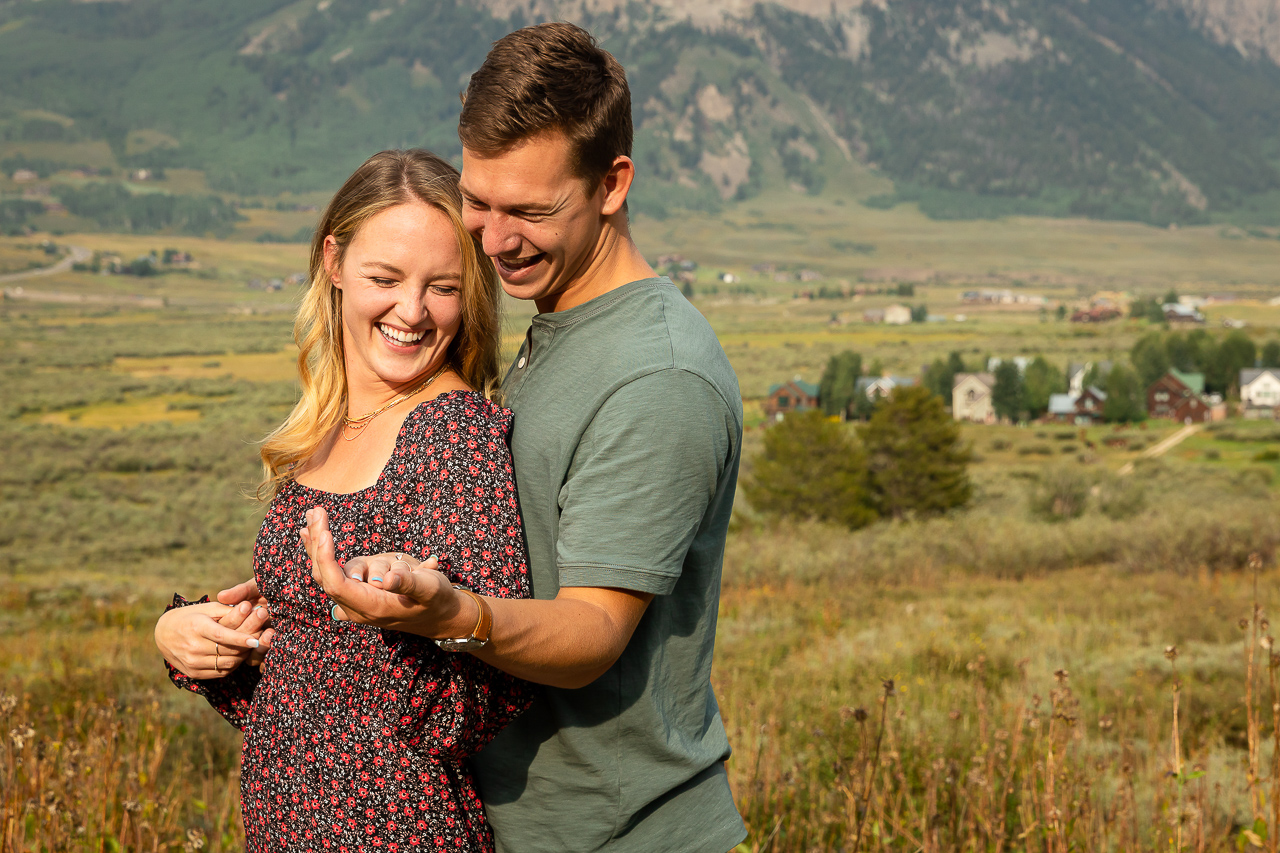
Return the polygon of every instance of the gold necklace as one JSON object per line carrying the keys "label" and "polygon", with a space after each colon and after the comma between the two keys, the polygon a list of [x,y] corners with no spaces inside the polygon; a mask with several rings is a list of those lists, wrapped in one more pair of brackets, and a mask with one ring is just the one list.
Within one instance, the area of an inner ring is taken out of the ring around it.
{"label": "gold necklace", "polygon": [[[376,416],[421,392],[433,383],[448,367],[447,362],[427,379],[416,387],[394,398],[382,406],[364,415],[354,418],[343,416],[343,439],[349,442],[355,440]],[[344,433],[349,430],[354,434],[349,437]]]}

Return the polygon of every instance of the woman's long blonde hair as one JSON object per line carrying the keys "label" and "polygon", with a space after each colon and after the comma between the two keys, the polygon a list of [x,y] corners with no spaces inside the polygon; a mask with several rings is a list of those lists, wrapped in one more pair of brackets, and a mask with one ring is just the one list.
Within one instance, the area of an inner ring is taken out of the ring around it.
{"label": "woman's long blonde hair", "polygon": [[337,264],[340,268],[351,240],[369,218],[399,204],[419,200],[443,212],[453,225],[462,260],[461,281],[462,323],[446,354],[448,364],[467,385],[489,395],[498,378],[500,337],[499,292],[496,274],[480,246],[462,224],[458,171],[428,150],[414,149],[405,151],[383,151],[371,157],[344,183],[325,209],[311,242],[310,280],[295,321],[294,338],[300,351],[297,362],[302,396],[285,421],[265,438],[260,451],[265,475],[257,490],[259,499],[269,500],[337,427],[346,413],[348,388],[344,362],[341,314],[343,292],[335,287],[324,263],[324,242],[332,234],[337,244]]}

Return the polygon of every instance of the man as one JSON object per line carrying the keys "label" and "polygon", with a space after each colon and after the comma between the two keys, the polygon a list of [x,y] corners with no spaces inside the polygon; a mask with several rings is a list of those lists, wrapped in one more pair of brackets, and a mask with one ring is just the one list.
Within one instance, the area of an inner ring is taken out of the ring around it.
{"label": "man", "polygon": [[335,616],[413,631],[546,687],[543,697],[474,761],[474,770],[499,849],[511,853],[580,851],[725,853],[745,838],[745,830],[731,798],[723,765],[730,751],[709,681],[725,535],[734,497],[742,430],[741,400],[734,374],[710,327],[668,280],[657,278],[630,238],[625,201],[632,182],[630,98],[623,69],[584,31],[567,23],[523,28],[496,43],[467,89],[460,124],[464,221],[492,259],[509,295],[534,301],[539,311],[503,384],[505,403],[516,412],[511,439],[535,600],[488,599],[454,590],[440,574],[400,554],[357,559],[338,569],[322,522],[312,518],[309,536],[316,576],[339,606]]}

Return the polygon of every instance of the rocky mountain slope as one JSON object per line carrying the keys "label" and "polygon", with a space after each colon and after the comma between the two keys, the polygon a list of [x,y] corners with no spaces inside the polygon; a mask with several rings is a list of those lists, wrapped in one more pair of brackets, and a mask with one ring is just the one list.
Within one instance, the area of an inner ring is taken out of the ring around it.
{"label": "rocky mountain slope", "polygon": [[1225,218],[1280,220],[1280,0],[786,0],[768,4],[723,0],[482,0],[480,5],[444,0],[225,0],[217,5],[159,0],[100,3],[11,0],[0,7],[0,148],[51,134],[61,140],[106,139],[122,165],[202,167],[218,188],[245,193],[330,187],[368,152],[390,145],[424,144],[456,155],[457,94],[493,39],[526,22],[573,19],[590,28],[627,65],[635,94],[638,161],[647,177],[638,208],[657,215],[683,207],[710,209],[772,189],[818,193],[843,169],[867,164],[894,180],[895,193],[866,200],[875,206],[913,199],[934,216],[979,216],[1018,212],[1134,219],[1160,224]]}

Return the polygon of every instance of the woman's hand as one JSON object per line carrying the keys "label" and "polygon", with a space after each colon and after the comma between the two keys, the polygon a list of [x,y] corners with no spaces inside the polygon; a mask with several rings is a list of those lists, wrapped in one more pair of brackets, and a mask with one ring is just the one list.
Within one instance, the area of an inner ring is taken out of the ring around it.
{"label": "woman's hand", "polygon": [[325,509],[315,506],[306,513],[307,525],[299,532],[312,562],[312,575],[334,603],[331,614],[337,621],[351,621],[409,632],[430,638],[465,636],[479,620],[476,606],[469,597],[456,592],[446,576],[437,570],[438,560],[433,556],[422,562],[405,554],[383,554],[353,558],[343,566],[338,565]]}
{"label": "woman's hand", "polygon": [[204,680],[223,677],[246,661],[257,663],[269,648],[273,630],[269,628],[270,610],[263,604],[255,607],[247,600],[233,607],[217,602],[210,602],[173,608],[161,616],[156,625],[155,640],[164,657],[174,668],[193,679]]}

